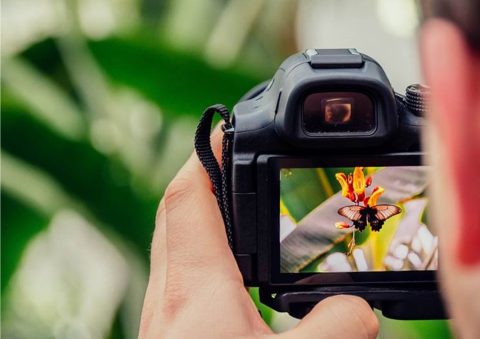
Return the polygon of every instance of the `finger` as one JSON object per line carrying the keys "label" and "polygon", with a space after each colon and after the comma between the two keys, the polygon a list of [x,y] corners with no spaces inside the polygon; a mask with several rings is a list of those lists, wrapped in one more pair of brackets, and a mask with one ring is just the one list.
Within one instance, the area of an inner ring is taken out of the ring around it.
{"label": "finger", "polygon": [[376,338],[378,331],[378,320],[367,302],[360,298],[353,296],[340,295],[338,296],[330,297],[317,304],[311,312],[292,330],[283,334],[282,337],[289,338],[340,338],[344,339],[353,338]]}
{"label": "finger", "polygon": [[152,330],[151,325],[158,323],[154,319],[155,310],[158,308],[158,303],[165,288],[166,272],[166,247],[165,224],[164,202],[163,198],[157,212],[157,227],[155,228],[151,250],[151,266],[148,284],[144,299],[144,301],[139,329],[139,338],[145,338],[149,337],[148,332]]}
{"label": "finger", "polygon": [[[223,132],[221,128],[224,122],[219,122],[214,128],[211,133],[210,138],[210,142],[212,149],[213,153],[218,164],[221,165],[222,153]],[[189,159],[190,161],[193,157],[196,161],[192,161],[192,166],[194,166],[196,170],[203,174],[204,174],[200,179],[204,180],[213,193],[213,186],[209,177],[205,169],[198,158],[195,150]],[[176,177],[177,179],[182,171],[180,171]],[[181,169],[183,170],[186,166]],[[187,165],[189,162],[187,160]]]}
{"label": "finger", "polygon": [[[161,241],[158,237],[162,232],[166,239],[167,271],[170,267],[174,270],[182,270],[177,275],[182,275],[191,270],[196,272],[207,271],[211,274],[220,274],[227,275],[232,279],[240,279],[239,273],[235,271],[236,265],[228,244],[224,224],[215,197],[212,192],[209,178],[199,161],[195,153],[190,158],[167,188],[163,199],[164,207],[159,210],[157,221],[157,229],[165,228],[164,231],[155,231],[152,249],[152,257],[161,254]],[[211,140],[214,151],[217,155],[221,153],[221,138],[222,134],[218,128],[212,134]]]}
{"label": "finger", "polygon": [[[151,250],[151,270],[142,313],[140,328],[141,337],[147,337],[152,328],[152,324],[160,326],[161,314],[167,312],[171,318],[182,306],[183,302],[191,297],[190,292],[194,291],[198,299],[207,288],[200,290],[197,286],[203,281],[208,281],[211,276],[215,276],[212,271],[221,271],[228,272],[235,271],[236,266],[227,244],[223,223],[212,190],[210,180],[195,154],[193,154],[169,186],[164,197],[160,203],[157,213],[156,223]],[[212,134],[211,143],[215,155],[220,159],[222,134],[218,126]],[[233,275],[240,285],[241,279],[239,272],[223,274],[226,276]],[[226,281],[219,278],[224,287]]]}

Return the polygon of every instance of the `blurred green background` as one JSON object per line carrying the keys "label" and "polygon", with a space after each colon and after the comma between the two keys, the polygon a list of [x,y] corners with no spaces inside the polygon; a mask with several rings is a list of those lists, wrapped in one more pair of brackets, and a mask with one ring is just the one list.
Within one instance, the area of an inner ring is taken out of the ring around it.
{"label": "blurred green background", "polygon": [[[321,0],[2,0],[1,145],[1,223],[1,284],[2,338],[135,338],[148,274],[148,255],[156,208],[166,186],[192,150],[193,132],[201,111],[210,104],[223,103],[231,107],[246,90],[269,77],[288,54],[309,47],[355,47],[380,60],[398,91],[419,79],[415,34],[418,24],[417,6],[413,0]],[[446,322],[400,322],[382,318],[381,338],[450,337]],[[273,329],[278,331],[294,326],[295,320],[262,307],[262,314]]]}

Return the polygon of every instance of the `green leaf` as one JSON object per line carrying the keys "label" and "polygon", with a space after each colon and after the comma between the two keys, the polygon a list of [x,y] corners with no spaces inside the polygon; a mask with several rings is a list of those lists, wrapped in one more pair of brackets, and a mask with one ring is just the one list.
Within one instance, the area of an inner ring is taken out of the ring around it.
{"label": "green leaf", "polygon": [[328,193],[325,192],[316,170],[304,168],[306,169],[283,169],[281,177],[280,194],[281,198],[288,210],[295,220],[300,220],[304,217],[323,201],[328,198]]}
{"label": "green leaf", "polygon": [[49,218],[28,206],[20,202],[2,189],[1,196],[2,207],[1,220],[2,225],[1,238],[2,253],[1,260],[2,273],[1,278],[1,289],[3,298],[5,288],[7,287],[11,277],[15,271],[24,251],[30,240],[48,225]]}
{"label": "green leaf", "polygon": [[263,320],[269,325],[270,325],[272,318],[273,312],[276,312],[270,308],[262,303],[261,304],[259,293],[259,288],[257,287],[252,287],[248,289],[249,293],[257,308],[260,312]]}
{"label": "green leaf", "polygon": [[3,64],[5,70],[2,75],[2,79],[4,84],[8,89],[10,96],[16,97],[18,103],[24,106],[28,112],[33,114],[36,118],[52,128],[65,137],[71,139],[79,139],[85,135],[85,122],[84,117],[70,97],[53,81],[49,77],[42,73],[20,58],[11,58],[5,60]]}
{"label": "green leaf", "polygon": [[207,64],[199,54],[192,54],[180,53],[170,48],[165,45],[131,39],[110,39],[90,43],[91,50],[101,67],[112,80],[135,88],[143,93],[146,97],[155,102],[168,114],[184,114],[198,116],[207,106],[221,102],[231,108],[245,92],[271,75],[247,75],[239,70],[232,69],[218,70]]}
{"label": "green leaf", "polygon": [[[6,109],[2,113],[2,147],[11,154],[36,167],[54,177],[60,186],[75,199],[82,201],[89,210],[102,222],[113,227],[127,239],[135,243],[143,251],[146,260],[154,225],[155,213],[161,191],[156,197],[145,193],[149,191],[135,189],[129,184],[131,176],[118,160],[114,158],[108,158],[96,150],[87,142],[67,140],[47,127],[39,123],[23,112]],[[21,136],[21,142],[18,141],[18,131],[22,131]]]}
{"label": "green leaf", "polygon": [[453,338],[453,336],[447,320],[419,320],[407,321],[390,319],[382,316],[378,310],[377,315],[380,321],[380,329],[379,338],[400,339],[421,339],[425,338],[446,339]]}

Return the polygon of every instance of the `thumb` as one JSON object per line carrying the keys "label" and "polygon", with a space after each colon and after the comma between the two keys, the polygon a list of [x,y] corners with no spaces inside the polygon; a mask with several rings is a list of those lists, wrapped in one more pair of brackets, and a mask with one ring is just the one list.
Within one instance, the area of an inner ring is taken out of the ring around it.
{"label": "thumb", "polygon": [[312,310],[295,328],[288,332],[284,333],[281,337],[288,338],[340,338],[344,339],[353,338],[376,338],[379,327],[377,318],[366,301],[358,297],[343,295],[338,295],[326,299],[317,304]]}

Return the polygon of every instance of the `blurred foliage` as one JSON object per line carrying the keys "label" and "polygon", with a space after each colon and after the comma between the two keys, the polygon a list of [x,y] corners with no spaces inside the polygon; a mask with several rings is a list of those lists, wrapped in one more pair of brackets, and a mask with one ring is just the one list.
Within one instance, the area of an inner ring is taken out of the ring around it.
{"label": "blurred foliage", "polygon": [[[117,240],[131,244],[128,248],[142,258],[144,268],[148,265],[148,252],[154,225],[155,212],[166,185],[192,149],[195,123],[203,109],[210,104],[221,102],[230,107],[249,89],[267,77],[270,70],[263,72],[247,72],[236,64],[219,70],[207,62],[202,55],[179,49],[160,39],[146,28],[128,34],[100,40],[85,40],[86,44],[74,37],[47,38],[29,46],[18,54],[4,56],[1,61],[8,69],[2,76],[2,188],[2,309],[8,313],[9,309],[8,289],[16,289],[9,284],[29,243],[48,226],[51,218],[64,207],[77,209],[109,237],[114,233]],[[131,165],[122,158],[122,150],[106,150],[96,144],[92,134],[96,120],[89,99],[88,85],[99,87],[92,90],[101,92],[105,85],[111,93],[126,87],[139,93],[140,101],[149,101],[158,107],[157,111],[161,116],[161,126],[152,143],[143,146],[152,148],[156,159],[152,162],[151,177],[140,176]],[[36,189],[16,184],[22,170],[32,178],[39,175],[74,202],[44,203],[42,201],[57,200],[45,191],[38,197],[31,196]],[[81,128],[72,133],[67,124],[58,124],[56,118],[62,117],[62,111],[52,112],[56,107],[48,101],[64,102],[66,107],[75,114]],[[129,336],[125,331],[125,321],[138,323],[139,313],[132,319],[122,319],[120,312],[113,326],[111,337]],[[99,74],[103,79],[89,84],[87,79],[79,79],[78,73],[86,69],[95,76]],[[143,6],[151,6],[152,2],[146,1]],[[141,305],[141,298],[133,302]]]}
{"label": "blurred foliage", "polygon": [[[26,329],[31,325],[17,314],[54,316],[50,309],[38,309],[20,304],[22,287],[19,273],[29,265],[27,251],[48,231],[55,216],[63,210],[74,210],[115,247],[129,265],[128,286],[107,327],[108,338],[135,337],[147,277],[140,272],[146,271],[156,208],[166,186],[191,151],[195,124],[204,107],[220,102],[230,107],[251,87],[269,77],[284,57],[296,50],[292,32],[296,1],[151,0],[53,1],[2,1],[2,70],[1,81],[2,223],[1,252],[2,328],[10,335],[19,323]],[[445,333],[445,324],[433,322],[426,326],[409,323],[405,326],[429,333]],[[299,218],[323,197],[318,196],[293,214]],[[270,325],[277,314],[261,305],[262,316]],[[53,331],[55,318],[46,318],[45,326]],[[403,323],[394,322],[397,331],[402,331]],[[258,292],[253,289],[251,293],[258,305]],[[311,179],[322,184],[315,172]]]}
{"label": "blurred foliage", "polygon": [[[2,229],[2,260],[1,264],[2,268],[1,286],[2,290],[2,299],[5,288],[8,284],[9,280],[18,264],[23,250],[26,246],[31,238],[32,238],[47,225],[48,221],[47,217],[28,207],[21,202],[2,192],[1,200],[2,202],[2,212],[1,221],[4,226]],[[5,227],[5,225],[15,225],[15,227]],[[2,301],[2,307],[6,305]]]}

